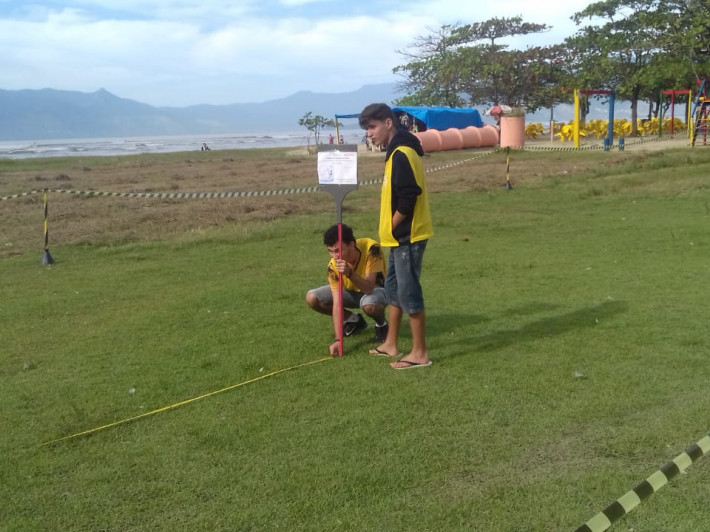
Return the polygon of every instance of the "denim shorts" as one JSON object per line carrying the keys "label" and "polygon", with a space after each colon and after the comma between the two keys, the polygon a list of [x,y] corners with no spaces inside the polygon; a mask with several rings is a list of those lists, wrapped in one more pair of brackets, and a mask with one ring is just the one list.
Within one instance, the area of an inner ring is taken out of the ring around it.
{"label": "denim shorts", "polygon": [[385,296],[387,304],[393,305],[401,308],[404,313],[412,314],[424,311],[424,303],[422,289],[420,282],[423,255],[427,244],[427,239],[416,243],[403,244],[389,248],[389,255],[387,272],[385,280]]}
{"label": "denim shorts", "polygon": [[[361,308],[367,305],[376,305],[385,306],[385,293],[384,288],[380,286],[376,286],[371,294],[366,294],[359,292],[347,290],[343,290],[343,306],[348,309]],[[332,291],[330,285],[325,285],[309,291],[323,304],[333,304]]]}

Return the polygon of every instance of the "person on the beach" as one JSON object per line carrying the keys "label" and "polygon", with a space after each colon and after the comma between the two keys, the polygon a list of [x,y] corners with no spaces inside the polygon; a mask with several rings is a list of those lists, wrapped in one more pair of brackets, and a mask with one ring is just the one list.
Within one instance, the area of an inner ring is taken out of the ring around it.
{"label": "person on the beach", "polygon": [[210,149],[207,144],[203,142],[202,144],[201,151],[210,151]]}
{"label": "person on the beach", "polygon": [[386,302],[389,306],[389,330],[385,341],[369,353],[391,357],[399,357],[398,339],[403,313],[408,314],[412,337],[412,348],[410,352],[390,365],[395,369],[408,369],[432,365],[426,347],[424,301],[420,279],[423,255],[429,238],[433,235],[433,226],[430,213],[422,159],[423,151],[419,139],[409,131],[398,129],[399,123],[390,107],[381,103],[368,105],[360,114],[359,123],[375,146],[386,146],[385,168],[381,194],[379,231],[380,245],[390,248],[385,284]]}
{"label": "person on the beach", "polygon": [[338,355],[339,341],[340,297],[338,279],[340,273],[342,276],[343,302],[344,308],[343,312],[344,320],[342,328],[344,336],[351,336],[360,333],[368,326],[362,315],[345,309],[360,309],[375,321],[375,342],[383,342],[387,336],[388,327],[385,317],[384,277],[386,269],[380,246],[375,240],[368,238],[355,238],[351,228],[343,223],[342,228],[342,258],[338,260],[338,226],[334,225],[326,230],[323,238],[331,258],[328,264],[327,276],[329,284],[307,291],[306,300],[309,307],[323,314],[331,315],[336,339],[329,345],[329,354]]}

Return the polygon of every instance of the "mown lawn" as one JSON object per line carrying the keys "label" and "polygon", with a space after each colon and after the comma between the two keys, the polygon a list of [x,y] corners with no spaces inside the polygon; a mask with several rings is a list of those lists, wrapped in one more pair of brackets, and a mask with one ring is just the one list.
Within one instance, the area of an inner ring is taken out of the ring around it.
{"label": "mown lawn", "polygon": [[[710,152],[699,149],[650,154],[606,166],[598,153],[599,164],[574,173],[523,179],[525,165],[552,164],[579,154],[515,153],[514,190],[463,186],[474,166],[460,165],[459,189],[431,194],[436,233],[426,252],[423,277],[432,368],[396,373],[381,358],[368,355],[373,328],[346,342],[343,359],[325,358],[331,334],[327,317],[308,311],[303,300],[306,289],[323,283],[327,257],[320,236],[334,216],[318,212],[245,225],[227,225],[154,241],[51,248],[57,263],[49,268],[39,265],[40,251],[0,259],[0,427],[0,512],[5,530],[573,530],[703,436],[710,429],[708,301]],[[619,530],[705,530],[710,496],[710,458],[703,458],[618,523]],[[360,234],[375,235],[377,187],[364,187],[347,197],[345,219]],[[102,427],[241,383],[247,384],[117,426]],[[100,430],[47,445],[43,444],[92,429]],[[410,345],[406,328],[401,350]]]}

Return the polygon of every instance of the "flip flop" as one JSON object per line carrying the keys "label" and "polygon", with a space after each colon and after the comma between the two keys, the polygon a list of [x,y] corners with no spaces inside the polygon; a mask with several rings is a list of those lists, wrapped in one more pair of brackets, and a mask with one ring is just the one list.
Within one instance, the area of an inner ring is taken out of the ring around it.
{"label": "flip flop", "polygon": [[401,370],[412,369],[422,367],[427,367],[433,365],[431,360],[425,363],[419,363],[406,360],[400,360],[392,363],[392,364],[403,363],[408,365],[401,367],[390,366],[396,370]]}
{"label": "flip flop", "polygon": [[402,355],[401,353],[397,355],[391,355],[385,351],[381,350],[378,348],[374,348],[369,350],[369,354],[379,356],[383,356],[391,358],[395,358]]}

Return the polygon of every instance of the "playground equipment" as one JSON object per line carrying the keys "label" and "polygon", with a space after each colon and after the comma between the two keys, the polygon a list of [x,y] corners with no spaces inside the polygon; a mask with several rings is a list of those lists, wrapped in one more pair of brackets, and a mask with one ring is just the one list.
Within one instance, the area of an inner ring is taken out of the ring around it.
{"label": "playground equipment", "polygon": [[[675,98],[675,94],[688,95],[688,102],[690,102],[692,98],[692,91],[688,89],[683,90],[663,90],[661,93],[661,100],[665,96],[670,95],[671,99],[670,110],[671,108],[670,135],[674,135],[674,123],[675,119],[674,114]],[[688,113],[686,122],[688,126],[688,134],[691,135],[691,112],[690,105],[688,105]],[[663,113],[661,105],[659,108],[660,112],[659,121],[659,137],[662,136]]]}
{"label": "playground equipment", "polygon": [[579,147],[580,125],[580,102],[579,95],[596,95],[600,94],[609,96],[609,104],[608,133],[604,141],[605,150],[612,146],[613,140],[614,109],[615,93],[613,90],[604,90],[600,89],[592,90],[579,90],[575,89],[574,94],[574,125],[573,134],[574,146],[575,148]]}
{"label": "playground equipment", "polygon": [[693,107],[692,114],[695,118],[693,128],[691,139],[691,146],[695,146],[698,136],[702,135],[703,141],[703,145],[707,145],[707,139],[708,127],[710,127],[710,101],[707,95],[707,80],[702,80],[698,82],[699,87]]}

